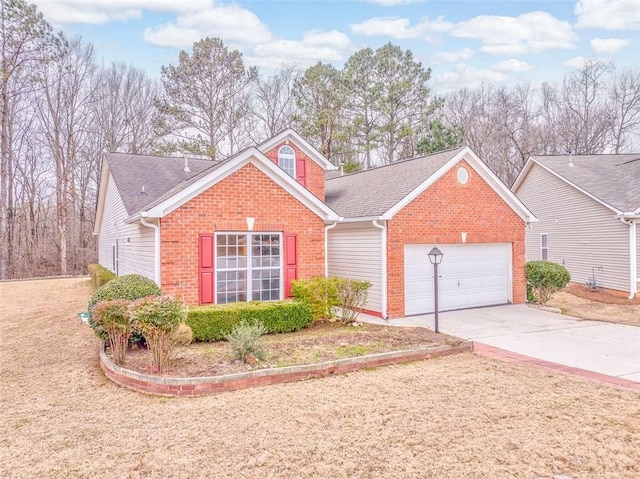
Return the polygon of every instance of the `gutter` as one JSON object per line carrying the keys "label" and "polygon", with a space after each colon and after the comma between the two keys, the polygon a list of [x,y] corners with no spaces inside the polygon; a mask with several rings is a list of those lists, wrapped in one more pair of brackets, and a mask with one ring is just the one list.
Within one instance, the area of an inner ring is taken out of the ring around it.
{"label": "gutter", "polygon": [[141,212],[139,218],[142,225],[154,229],[154,256],[155,270],[154,279],[159,288],[161,286],[160,265],[160,229],[159,224],[156,224],[147,222],[146,217],[148,217],[148,212]]}
{"label": "gutter", "polygon": [[324,250],[325,272],[325,277],[329,277],[328,266],[328,232],[329,230],[335,228],[338,224],[337,220],[333,224],[329,225],[325,225],[324,232]]}
{"label": "gutter", "polygon": [[382,230],[381,250],[381,287],[382,291],[381,312],[383,319],[388,320],[387,307],[387,225],[385,221],[382,225],[378,224],[378,220],[373,219],[372,222],[373,226]]}
{"label": "gutter", "polygon": [[629,226],[629,274],[630,285],[629,292],[629,299],[635,298],[637,294],[638,277],[637,276],[638,265],[637,250],[637,220],[640,219],[640,215],[630,214],[616,215],[623,223]]}

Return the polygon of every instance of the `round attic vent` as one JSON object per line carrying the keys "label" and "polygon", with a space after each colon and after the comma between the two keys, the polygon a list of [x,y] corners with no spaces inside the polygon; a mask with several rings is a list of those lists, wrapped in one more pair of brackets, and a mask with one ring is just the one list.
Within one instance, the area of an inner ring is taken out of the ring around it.
{"label": "round attic vent", "polygon": [[466,168],[464,167],[459,167],[457,171],[457,179],[460,184],[465,184],[468,182],[469,178],[469,174]]}

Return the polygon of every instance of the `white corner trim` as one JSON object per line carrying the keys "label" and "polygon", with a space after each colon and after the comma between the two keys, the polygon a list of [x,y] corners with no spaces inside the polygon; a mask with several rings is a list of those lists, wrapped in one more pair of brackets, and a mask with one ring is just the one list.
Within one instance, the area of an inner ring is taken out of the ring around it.
{"label": "white corner trim", "polygon": [[148,217],[157,218],[162,218],[211,187],[237,171],[244,166],[250,163],[256,167],[312,211],[325,220],[340,221],[340,216],[274,163],[256,148],[252,147],[240,153],[209,173],[145,212]]}
{"label": "white corner trim", "polygon": [[381,291],[382,298],[381,299],[381,314],[384,320],[388,319],[387,308],[387,295],[388,287],[387,264],[387,225],[385,221],[383,224],[378,224],[377,220],[372,220],[373,226],[381,230]]}
{"label": "white corner trim", "polygon": [[325,170],[337,170],[338,168],[325,158],[323,154],[321,153],[296,132],[293,129],[289,128],[259,144],[257,148],[264,154],[271,149],[283,141],[289,139],[304,152],[315,162]]}
{"label": "white corner trim", "polygon": [[625,224],[629,226],[629,278],[630,282],[629,287],[629,299],[632,299],[636,297],[638,290],[638,274],[637,239],[637,218],[627,219],[620,216],[620,220]]}
{"label": "white corner trim", "polygon": [[517,197],[484,163],[468,146],[457,154],[397,203],[383,214],[381,219],[385,220],[389,220],[403,208],[416,198],[464,158],[480,177],[484,179],[487,183],[512,209],[517,214],[527,223],[537,222],[538,220],[533,214]]}

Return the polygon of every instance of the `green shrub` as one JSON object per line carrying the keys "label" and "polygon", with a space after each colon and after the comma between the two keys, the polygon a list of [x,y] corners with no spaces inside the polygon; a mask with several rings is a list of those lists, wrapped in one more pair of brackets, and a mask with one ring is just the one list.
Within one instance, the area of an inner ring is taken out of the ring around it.
{"label": "green shrub", "polygon": [[184,322],[179,324],[174,328],[169,337],[171,344],[175,346],[187,346],[192,343],[193,339],[193,330]]}
{"label": "green shrub", "polygon": [[230,352],[230,358],[236,360],[242,360],[246,362],[246,359],[249,354],[260,360],[264,359],[266,351],[263,335],[267,333],[267,328],[260,322],[256,320],[252,322],[245,321],[243,320],[240,324],[236,325],[231,332],[225,335],[225,339],[229,342]]}
{"label": "green shrub", "polygon": [[189,309],[186,323],[192,328],[194,340],[199,341],[214,341],[221,340],[239,324],[243,321],[258,321],[264,325],[268,333],[280,333],[297,331],[310,325],[313,319],[311,312],[305,303],[294,301],[280,301],[276,302],[265,302],[233,303],[222,305],[202,306]]}
{"label": "green shrub", "polygon": [[333,318],[333,309],[340,304],[338,290],[340,279],[333,277],[315,277],[308,280],[296,280],[292,282],[292,294],[295,299],[305,302],[309,307],[312,313],[314,320]]}
{"label": "green shrub", "polygon": [[338,286],[338,296],[340,303],[342,320],[347,323],[351,323],[356,320],[362,307],[366,303],[368,292],[372,285],[369,281],[346,279],[340,279]]}
{"label": "green shrub", "polygon": [[118,299],[134,300],[149,296],[157,296],[161,295],[161,291],[154,281],[148,278],[138,275],[124,275],[116,278],[99,288],[93,295],[88,302],[89,320],[89,324],[100,339],[106,340],[107,336],[103,329],[93,321],[91,314],[94,306],[101,301],[108,301]]}
{"label": "green shrub", "polygon": [[88,264],[88,269],[94,288],[97,289],[112,280],[116,278],[116,275],[111,271],[104,267],[99,264]]}
{"label": "green shrub", "polygon": [[110,301],[103,301],[96,304],[93,309],[93,321],[103,329],[108,337],[114,362],[120,365],[124,363],[126,355],[129,339],[134,330],[129,311],[131,303],[129,300],[118,299]]}
{"label": "green shrub", "polygon": [[155,372],[160,374],[165,373],[168,369],[171,350],[171,343],[169,338],[173,330],[186,319],[187,307],[182,301],[170,296],[154,296],[139,299],[133,302],[130,309],[131,317],[134,322],[135,328],[142,332],[146,341],[151,356],[152,368]]}
{"label": "green shrub", "polygon": [[552,294],[566,286],[571,278],[570,274],[567,269],[557,263],[546,261],[533,261],[526,263],[527,297],[531,297],[537,303],[544,304],[551,298]]}

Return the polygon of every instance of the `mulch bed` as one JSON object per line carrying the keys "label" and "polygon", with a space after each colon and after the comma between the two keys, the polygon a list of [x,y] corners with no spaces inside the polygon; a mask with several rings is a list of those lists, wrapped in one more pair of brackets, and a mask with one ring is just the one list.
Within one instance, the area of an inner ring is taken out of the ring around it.
{"label": "mulch bed", "polygon": [[631,305],[635,304],[640,305],[640,298],[629,299],[625,296],[620,294],[615,294],[601,289],[597,289],[594,291],[590,290],[587,286],[575,283],[571,283],[565,288],[561,290],[582,298],[607,304]]}

